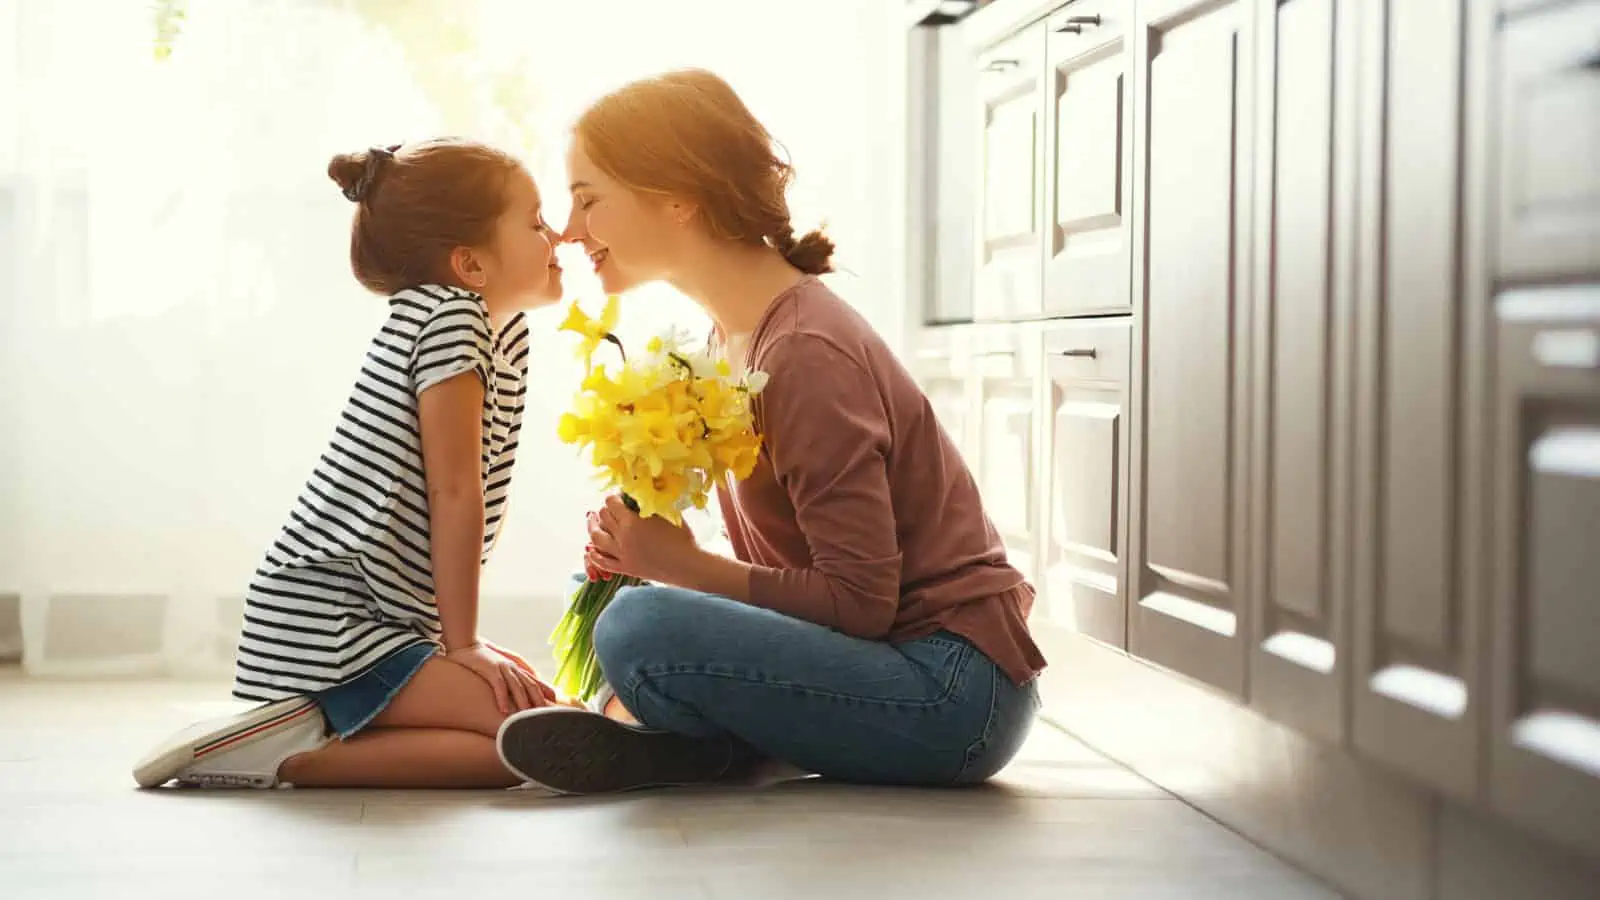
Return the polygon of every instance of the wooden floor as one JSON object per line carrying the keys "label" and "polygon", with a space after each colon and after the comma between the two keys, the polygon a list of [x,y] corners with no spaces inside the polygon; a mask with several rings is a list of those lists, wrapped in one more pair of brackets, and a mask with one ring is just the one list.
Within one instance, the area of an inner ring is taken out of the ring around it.
{"label": "wooden floor", "polygon": [[1294,900],[1337,895],[1147,783],[1042,724],[1024,754],[993,786],[964,792],[866,789],[810,781],[755,788],[652,792],[605,798],[552,798],[533,792],[137,791],[127,770],[145,746],[184,723],[228,709],[223,686],[203,683],[41,683],[0,672],[0,898],[86,898],[485,898],[491,900],[611,900],[615,898],[801,898],[805,900],[1191,898]]}

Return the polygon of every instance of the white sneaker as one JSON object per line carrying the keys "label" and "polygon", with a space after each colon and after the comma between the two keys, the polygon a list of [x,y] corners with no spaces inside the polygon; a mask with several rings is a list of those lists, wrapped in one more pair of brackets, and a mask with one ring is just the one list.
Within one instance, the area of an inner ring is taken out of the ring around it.
{"label": "white sneaker", "polygon": [[302,696],[271,702],[239,714],[198,723],[173,736],[135,766],[133,774],[140,787],[154,788],[174,779],[188,786],[270,788],[279,786],[278,769],[288,757],[322,747],[328,742],[326,721],[314,700]]}

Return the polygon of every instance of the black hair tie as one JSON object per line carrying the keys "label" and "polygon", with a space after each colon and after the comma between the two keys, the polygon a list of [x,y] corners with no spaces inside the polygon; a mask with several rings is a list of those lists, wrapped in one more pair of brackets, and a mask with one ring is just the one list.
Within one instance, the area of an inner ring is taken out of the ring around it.
{"label": "black hair tie", "polygon": [[402,145],[397,144],[387,147],[370,147],[362,174],[356,182],[344,190],[344,197],[353,202],[362,202],[369,196],[384,163],[394,158],[395,153]]}

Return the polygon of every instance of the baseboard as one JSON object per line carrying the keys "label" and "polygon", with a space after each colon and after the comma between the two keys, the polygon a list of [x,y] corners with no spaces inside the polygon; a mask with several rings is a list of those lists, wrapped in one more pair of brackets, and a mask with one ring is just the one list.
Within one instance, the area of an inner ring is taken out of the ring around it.
{"label": "baseboard", "polygon": [[[241,596],[179,597],[156,593],[98,592],[67,594],[25,594],[15,599],[16,633],[14,647],[28,677],[67,678],[176,677],[198,679],[230,678],[245,603]],[[548,638],[564,608],[566,598],[552,595],[490,595],[481,601],[479,620],[481,634],[501,645],[519,651],[543,672],[551,665]],[[8,596],[0,593],[0,662],[6,659],[7,642],[6,617]]]}
{"label": "baseboard", "polygon": [[1573,858],[1473,812],[1452,807],[1429,792],[1349,754],[1270,721],[1218,693],[1047,622],[1035,626],[1051,667],[1041,681],[1045,718],[1255,842],[1360,900],[1483,900],[1526,896],[1547,900],[1590,898],[1600,879],[1600,866]]}

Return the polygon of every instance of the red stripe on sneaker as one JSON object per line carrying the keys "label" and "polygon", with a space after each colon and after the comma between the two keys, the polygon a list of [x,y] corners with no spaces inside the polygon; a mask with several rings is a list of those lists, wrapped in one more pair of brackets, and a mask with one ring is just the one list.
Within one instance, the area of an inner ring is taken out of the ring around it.
{"label": "red stripe on sneaker", "polygon": [[310,703],[305,706],[250,727],[242,731],[223,736],[209,743],[196,748],[192,756],[196,760],[211,753],[225,749],[261,733],[293,722],[317,710],[315,703]]}

